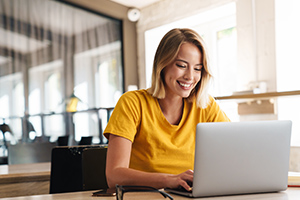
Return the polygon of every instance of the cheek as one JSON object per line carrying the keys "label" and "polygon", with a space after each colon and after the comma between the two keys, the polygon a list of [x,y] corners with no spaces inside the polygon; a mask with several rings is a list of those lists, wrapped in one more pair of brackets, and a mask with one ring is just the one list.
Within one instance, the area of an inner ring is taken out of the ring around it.
{"label": "cheek", "polygon": [[175,69],[169,71],[168,74],[169,79],[172,80],[172,79],[175,80],[183,76],[185,74],[181,71],[183,70],[179,70],[175,68]]}
{"label": "cheek", "polygon": [[196,82],[199,82],[201,78],[201,72],[197,74],[196,74],[194,78],[195,78]]}

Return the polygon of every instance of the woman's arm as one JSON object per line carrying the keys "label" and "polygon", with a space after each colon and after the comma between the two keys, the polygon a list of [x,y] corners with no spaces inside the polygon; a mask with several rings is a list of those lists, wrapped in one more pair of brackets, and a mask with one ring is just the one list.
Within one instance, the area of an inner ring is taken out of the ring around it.
{"label": "woman's arm", "polygon": [[177,175],[170,174],[156,173],[143,172],[138,170],[130,169],[129,166],[131,151],[132,142],[128,139],[110,134],[107,154],[106,171],[106,175],[108,186],[111,188],[115,187],[116,184],[123,185],[134,185],[151,186],[157,188],[176,188],[180,186],[184,187],[187,190],[191,190],[190,186],[186,183],[193,181],[193,170],[187,170],[187,171]]}

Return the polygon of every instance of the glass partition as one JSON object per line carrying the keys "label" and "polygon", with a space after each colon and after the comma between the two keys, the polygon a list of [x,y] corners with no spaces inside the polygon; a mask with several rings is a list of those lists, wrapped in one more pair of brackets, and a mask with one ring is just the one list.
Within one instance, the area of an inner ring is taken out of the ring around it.
{"label": "glass partition", "polygon": [[[47,139],[51,142],[55,142],[59,136],[70,135],[75,145],[81,136],[93,136],[95,144],[106,142],[101,135],[105,124],[98,112],[100,108],[109,109],[114,106],[120,96],[124,91],[122,47],[122,21],[91,11],[53,0],[23,0],[19,1],[1,0],[0,15],[0,34],[2,39],[0,46],[0,118],[3,122],[9,123],[13,133],[12,137],[7,137],[8,142],[34,142],[38,139]],[[4,140],[2,135],[0,142]]]}

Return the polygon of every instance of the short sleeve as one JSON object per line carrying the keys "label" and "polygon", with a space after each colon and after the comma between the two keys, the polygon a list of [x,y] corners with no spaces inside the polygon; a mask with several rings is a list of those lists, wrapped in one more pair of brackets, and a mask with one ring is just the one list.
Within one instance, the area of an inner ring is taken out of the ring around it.
{"label": "short sleeve", "polygon": [[206,121],[209,122],[230,122],[230,119],[228,117],[220,107],[217,103],[213,97],[210,97],[210,104],[207,109],[208,113],[207,112],[207,117],[208,117]]}
{"label": "short sleeve", "polygon": [[133,142],[135,135],[137,132],[140,123],[141,113],[141,107],[139,99],[137,95],[132,91],[131,92],[127,92],[121,96],[118,102],[115,107],[107,125],[104,132],[104,136],[109,139],[109,134],[112,134],[126,138]]}

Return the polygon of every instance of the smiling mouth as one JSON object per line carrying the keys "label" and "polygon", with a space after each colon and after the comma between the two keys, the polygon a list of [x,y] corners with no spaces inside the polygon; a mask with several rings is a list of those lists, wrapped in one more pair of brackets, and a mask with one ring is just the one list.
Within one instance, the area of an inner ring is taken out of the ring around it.
{"label": "smiling mouth", "polygon": [[188,84],[184,83],[178,81],[179,85],[186,89],[189,89],[193,84],[192,83]]}

